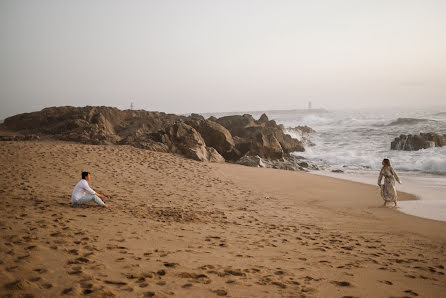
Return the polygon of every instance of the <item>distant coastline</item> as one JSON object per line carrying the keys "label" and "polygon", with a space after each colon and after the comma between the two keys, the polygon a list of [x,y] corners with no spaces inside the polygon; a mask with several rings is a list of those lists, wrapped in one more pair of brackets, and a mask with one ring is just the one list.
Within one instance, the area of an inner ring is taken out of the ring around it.
{"label": "distant coastline", "polygon": [[[206,117],[214,115],[224,116],[229,115],[244,115],[242,114],[259,115],[264,113],[267,115],[271,113],[290,114],[314,114],[329,113],[329,111],[325,109],[319,108],[321,109],[301,109],[279,110],[268,110],[248,111],[244,111],[222,112],[215,112],[197,113]],[[183,114],[186,115],[190,115],[188,114]]]}

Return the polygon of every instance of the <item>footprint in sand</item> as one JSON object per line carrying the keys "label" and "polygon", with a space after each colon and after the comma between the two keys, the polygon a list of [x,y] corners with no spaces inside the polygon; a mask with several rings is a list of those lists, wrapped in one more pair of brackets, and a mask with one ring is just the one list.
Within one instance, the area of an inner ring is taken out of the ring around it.
{"label": "footprint in sand", "polygon": [[331,281],[331,283],[337,286],[344,287],[352,287],[352,284],[350,282],[346,281]]}
{"label": "footprint in sand", "polygon": [[410,290],[406,290],[403,292],[411,295],[414,296],[419,296],[418,293],[415,292],[409,289]]}
{"label": "footprint in sand", "polygon": [[218,296],[227,296],[228,294],[226,290],[222,289],[218,289],[216,290],[212,290],[212,292],[216,294]]}

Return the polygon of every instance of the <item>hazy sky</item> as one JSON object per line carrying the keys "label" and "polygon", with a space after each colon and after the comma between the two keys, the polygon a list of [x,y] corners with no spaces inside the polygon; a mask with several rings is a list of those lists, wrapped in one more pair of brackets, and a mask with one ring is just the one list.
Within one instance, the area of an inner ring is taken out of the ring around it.
{"label": "hazy sky", "polygon": [[304,108],[311,99],[313,107],[336,108],[348,106],[360,107],[437,105],[446,103],[446,1],[442,0],[328,1],[268,1],[192,0],[126,1],[99,0],[89,1],[42,1],[0,0],[0,119],[18,113],[40,110],[48,106],[75,105],[105,105],[128,109],[132,100],[136,108],[179,113]]}

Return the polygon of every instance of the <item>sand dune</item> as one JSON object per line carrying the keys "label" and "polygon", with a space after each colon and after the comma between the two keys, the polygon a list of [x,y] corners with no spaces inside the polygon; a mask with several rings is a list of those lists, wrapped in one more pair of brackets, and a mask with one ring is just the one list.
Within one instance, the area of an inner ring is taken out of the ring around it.
{"label": "sand dune", "polygon": [[[165,153],[158,153],[126,146],[99,146],[52,142],[0,142],[1,179],[0,186],[0,295],[7,297],[51,297],[88,295],[94,297],[215,297],[440,297],[446,293],[446,223],[417,218],[402,214],[392,208],[383,208],[376,187],[298,172],[251,168],[237,165],[201,163]],[[109,197],[108,209],[90,205],[84,208],[71,208],[69,202],[72,189],[80,178],[80,172],[86,170],[92,173],[91,187]],[[400,194],[402,199],[413,199],[409,194]]]}

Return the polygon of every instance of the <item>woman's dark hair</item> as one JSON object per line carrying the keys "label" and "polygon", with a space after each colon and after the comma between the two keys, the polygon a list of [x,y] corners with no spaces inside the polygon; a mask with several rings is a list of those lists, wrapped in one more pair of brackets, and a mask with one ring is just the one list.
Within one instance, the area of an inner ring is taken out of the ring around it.
{"label": "woman's dark hair", "polygon": [[88,176],[89,172],[82,172],[82,179],[84,179]]}
{"label": "woman's dark hair", "polygon": [[390,164],[390,160],[386,158],[384,160],[383,158],[383,163],[388,166],[392,165]]}

